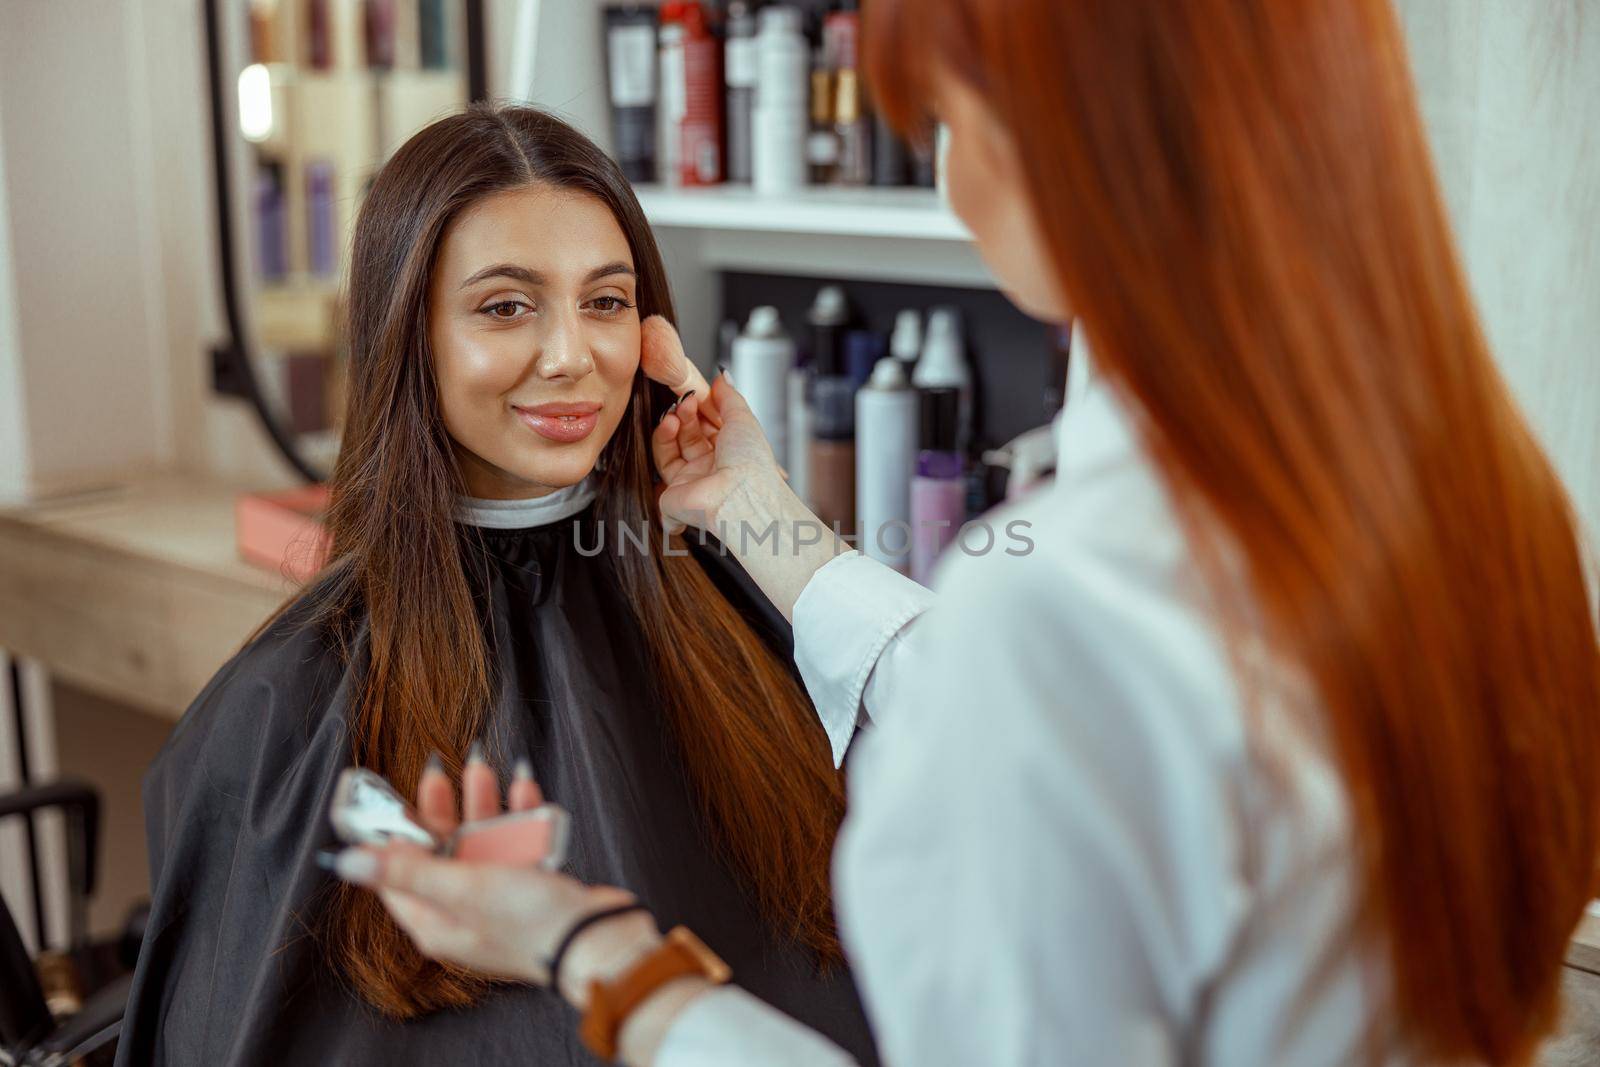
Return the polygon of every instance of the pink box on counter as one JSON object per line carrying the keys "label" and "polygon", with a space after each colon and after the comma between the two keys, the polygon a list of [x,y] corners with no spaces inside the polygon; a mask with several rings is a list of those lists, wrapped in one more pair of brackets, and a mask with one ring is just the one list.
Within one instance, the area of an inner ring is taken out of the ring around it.
{"label": "pink box on counter", "polygon": [[298,583],[305,583],[320,570],[327,557],[331,538],[321,522],[328,505],[329,495],[326,486],[315,485],[297,489],[278,492],[245,494],[237,498],[235,506],[236,540],[241,557],[254,564],[284,574]]}

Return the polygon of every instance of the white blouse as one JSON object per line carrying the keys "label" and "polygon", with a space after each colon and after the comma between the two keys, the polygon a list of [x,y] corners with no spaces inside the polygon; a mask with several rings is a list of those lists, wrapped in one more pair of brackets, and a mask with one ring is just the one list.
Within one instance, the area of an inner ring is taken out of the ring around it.
{"label": "white blouse", "polygon": [[[840,760],[848,752],[849,808],[834,859],[840,930],[884,1058],[889,1067],[1010,1067],[1016,1065],[1303,1067],[1351,1062],[1381,992],[1363,984],[1370,957],[1351,935],[1353,862],[1346,797],[1315,730],[1314,708],[1291,679],[1263,669],[1247,707],[1166,495],[1110,388],[1094,384],[1073,400],[1059,422],[1060,465],[1055,483],[986,517],[996,547],[976,556],[952,546],[934,579],[937,596],[857,552],[835,558],[812,578],[795,607],[796,661]],[[668,1031],[657,1067],[811,1066],[853,1062],[831,1043],[732,986],[696,1000]],[[1017,520],[1034,547],[1027,552],[1006,531]],[[976,531],[965,542],[977,553],[987,540]]]}

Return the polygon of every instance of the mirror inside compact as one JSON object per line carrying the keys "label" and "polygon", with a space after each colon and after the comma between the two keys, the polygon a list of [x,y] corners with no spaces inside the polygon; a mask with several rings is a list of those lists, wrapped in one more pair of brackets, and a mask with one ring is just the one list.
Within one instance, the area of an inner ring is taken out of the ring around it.
{"label": "mirror inside compact", "polygon": [[335,833],[345,844],[379,846],[395,841],[406,841],[434,851],[439,845],[438,839],[417,821],[410,807],[385,779],[371,771],[361,768],[346,768],[337,781],[330,817]]}

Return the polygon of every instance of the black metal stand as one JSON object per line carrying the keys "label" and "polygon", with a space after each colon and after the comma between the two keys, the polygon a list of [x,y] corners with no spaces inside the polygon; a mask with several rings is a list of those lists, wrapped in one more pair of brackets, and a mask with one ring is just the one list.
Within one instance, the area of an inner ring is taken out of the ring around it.
{"label": "black metal stand", "polygon": [[[32,784],[28,754],[28,734],[20,670],[17,662],[13,657],[9,662],[9,680],[11,691],[15,734],[17,741],[17,767],[20,787],[25,788]],[[30,881],[33,901],[33,918],[37,944],[41,950],[45,947],[46,927],[39,864],[38,840],[32,812],[23,815]]]}

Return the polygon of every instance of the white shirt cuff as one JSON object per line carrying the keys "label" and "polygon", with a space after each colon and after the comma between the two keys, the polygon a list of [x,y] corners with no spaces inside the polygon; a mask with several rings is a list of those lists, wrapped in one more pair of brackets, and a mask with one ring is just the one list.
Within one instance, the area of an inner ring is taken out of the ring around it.
{"label": "white shirt cuff", "polygon": [[860,718],[864,691],[882,654],[898,634],[935,600],[932,592],[884,564],[853,551],[835,557],[815,573],[798,596],[793,615],[796,664],[829,738],[835,765],[840,766]]}
{"label": "white shirt cuff", "polygon": [[753,1063],[766,1067],[857,1067],[856,1061],[830,1041],[736,986],[721,986],[694,999],[672,1023],[661,1043],[655,1061],[655,1067],[750,1067]]}

